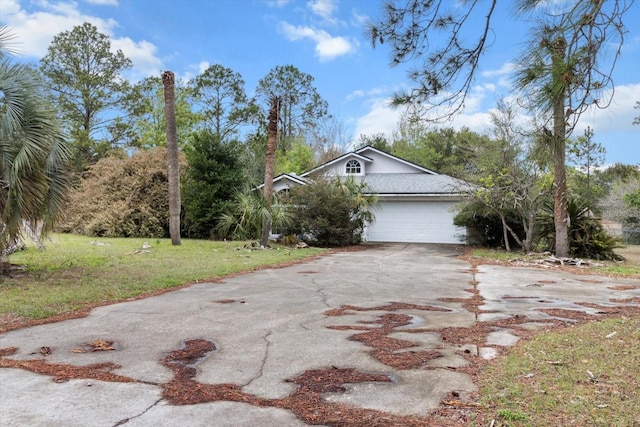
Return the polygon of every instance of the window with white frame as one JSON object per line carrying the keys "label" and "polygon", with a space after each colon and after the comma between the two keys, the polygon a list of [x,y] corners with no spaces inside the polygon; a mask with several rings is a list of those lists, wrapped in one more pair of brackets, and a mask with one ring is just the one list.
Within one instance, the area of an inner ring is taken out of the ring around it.
{"label": "window with white frame", "polygon": [[354,174],[360,174],[361,172],[361,166],[360,162],[354,159],[347,161],[345,171],[347,175]]}

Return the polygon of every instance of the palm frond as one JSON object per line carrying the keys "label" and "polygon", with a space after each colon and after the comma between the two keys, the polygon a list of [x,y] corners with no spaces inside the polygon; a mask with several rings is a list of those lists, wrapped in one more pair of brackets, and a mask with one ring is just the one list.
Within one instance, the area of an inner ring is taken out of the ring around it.
{"label": "palm frond", "polygon": [[[69,178],[65,167],[70,157],[70,150],[56,119],[55,114],[44,97],[43,84],[35,72],[27,66],[12,63],[3,52],[0,56],[0,91],[3,95],[0,107],[0,218],[2,231],[0,235],[0,248],[19,235],[24,219],[32,223],[43,221],[42,233],[45,233],[51,229],[55,220],[59,218],[64,204]],[[7,30],[0,26],[0,51],[6,51],[6,45],[2,43]]]}

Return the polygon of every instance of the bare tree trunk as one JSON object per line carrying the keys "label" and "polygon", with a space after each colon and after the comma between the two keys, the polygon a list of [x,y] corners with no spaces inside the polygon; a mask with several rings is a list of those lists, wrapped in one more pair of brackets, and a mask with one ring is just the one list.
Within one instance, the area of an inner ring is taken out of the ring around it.
{"label": "bare tree trunk", "polygon": [[273,96],[270,100],[270,108],[268,118],[268,123],[267,134],[268,134],[265,166],[264,189],[264,200],[267,213],[263,220],[261,237],[260,242],[261,247],[266,247],[268,244],[268,240],[272,225],[271,214],[271,208],[273,192],[273,187],[274,169],[276,148],[278,139],[278,125],[281,102],[281,97]]}
{"label": "bare tree trunk", "polygon": [[566,54],[566,41],[562,36],[554,41],[552,48],[553,85],[558,88],[559,93],[554,94],[555,98],[553,110],[553,139],[552,143],[554,167],[554,214],[555,236],[555,255],[561,258],[569,255],[568,226],[567,189],[565,162],[566,140],[566,121],[565,102],[567,97],[566,88],[568,84],[565,70]]}
{"label": "bare tree trunk", "polygon": [[165,71],[162,75],[162,79],[164,87],[166,130],[167,146],[169,192],[169,211],[170,217],[169,228],[172,245],[181,245],[180,226],[180,215],[181,205],[179,164],[175,110],[175,77],[173,72],[169,71]]}
{"label": "bare tree trunk", "polygon": [[536,220],[535,213],[530,212],[528,216],[528,220],[525,225],[525,237],[523,249],[527,253],[531,251],[531,249],[533,240],[536,226]]}
{"label": "bare tree trunk", "polygon": [[508,228],[505,217],[504,216],[502,212],[498,212],[502,223],[503,232],[503,236],[506,252],[511,252],[508,233]]}
{"label": "bare tree trunk", "polygon": [[39,250],[45,250],[45,246],[42,242],[40,238],[42,229],[42,223],[39,224],[29,221],[22,219],[22,227],[24,232],[36,245]]}

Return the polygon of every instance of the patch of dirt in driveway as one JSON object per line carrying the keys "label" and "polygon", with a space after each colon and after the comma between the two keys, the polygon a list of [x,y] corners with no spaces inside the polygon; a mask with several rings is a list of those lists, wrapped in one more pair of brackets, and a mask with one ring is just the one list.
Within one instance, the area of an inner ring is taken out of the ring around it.
{"label": "patch of dirt in driveway", "polygon": [[[358,326],[353,327],[347,326],[330,326],[329,329],[365,331],[352,335],[349,339],[358,341],[371,348],[370,355],[382,363],[395,369],[412,369],[422,367],[426,362],[443,356],[439,351],[397,351],[417,346],[416,342],[392,338],[387,335],[396,332],[396,328],[411,324],[413,318],[407,315],[395,313],[389,313],[378,317],[377,321],[367,322],[377,325],[369,328]],[[387,310],[390,306],[394,311],[403,308],[415,309],[419,307],[432,311],[450,311],[445,309],[435,308],[431,306],[419,306],[412,304],[393,303],[388,305],[364,309],[352,306],[344,306],[324,313],[334,316],[338,313],[345,315],[352,311]]]}
{"label": "patch of dirt in driveway", "polygon": [[10,348],[0,349],[0,368],[17,368],[22,369],[39,374],[53,377],[55,382],[61,382],[72,379],[90,379],[108,382],[120,382],[124,383],[139,382],[131,378],[114,374],[110,371],[121,367],[110,362],[89,365],[85,366],[77,366],[65,364],[52,364],[47,362],[43,359],[37,360],[20,360],[8,359],[7,357],[16,353],[18,349],[15,346]]}
{"label": "patch of dirt in driveway", "polygon": [[324,313],[327,316],[340,316],[351,313],[348,312],[384,311],[388,311],[392,312],[404,309],[409,310],[413,309],[420,310],[446,312],[451,311],[445,308],[428,305],[421,305],[406,303],[392,302],[383,306],[369,307],[361,307],[350,305],[342,305],[341,307],[329,310]]}

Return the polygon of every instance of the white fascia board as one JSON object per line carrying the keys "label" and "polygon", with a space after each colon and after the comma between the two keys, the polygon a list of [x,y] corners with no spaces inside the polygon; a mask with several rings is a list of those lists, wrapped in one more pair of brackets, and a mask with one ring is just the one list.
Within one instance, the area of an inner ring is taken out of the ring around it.
{"label": "white fascia board", "polygon": [[[308,181],[300,178],[300,176],[285,173],[279,175],[273,179],[274,184],[275,183],[281,180],[286,179],[300,185],[306,185]],[[264,187],[264,183],[254,188],[256,189],[260,189]]]}

